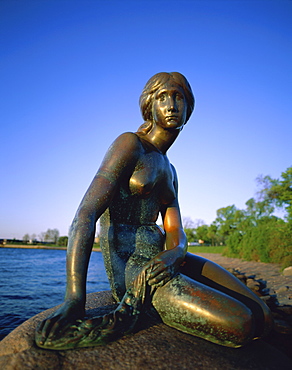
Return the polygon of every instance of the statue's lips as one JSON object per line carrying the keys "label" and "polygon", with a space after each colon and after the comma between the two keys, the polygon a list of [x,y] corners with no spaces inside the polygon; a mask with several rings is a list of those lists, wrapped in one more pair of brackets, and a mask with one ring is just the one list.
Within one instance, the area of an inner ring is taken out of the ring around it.
{"label": "statue's lips", "polygon": [[168,120],[177,120],[178,118],[178,116],[166,116],[165,119]]}

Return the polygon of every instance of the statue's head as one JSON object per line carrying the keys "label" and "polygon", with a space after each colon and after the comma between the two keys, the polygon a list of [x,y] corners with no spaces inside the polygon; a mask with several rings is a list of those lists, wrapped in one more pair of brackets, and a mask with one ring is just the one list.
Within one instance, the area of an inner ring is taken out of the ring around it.
{"label": "statue's head", "polygon": [[143,117],[146,122],[152,121],[152,108],[154,96],[156,91],[162,88],[166,83],[170,82],[175,84],[179,86],[183,91],[187,107],[186,119],[185,123],[187,122],[193,112],[195,101],[190,85],[185,77],[181,74],[177,72],[165,73],[167,72],[156,73],[153,77],[152,76],[146,84],[143,90],[139,100],[141,112]]}

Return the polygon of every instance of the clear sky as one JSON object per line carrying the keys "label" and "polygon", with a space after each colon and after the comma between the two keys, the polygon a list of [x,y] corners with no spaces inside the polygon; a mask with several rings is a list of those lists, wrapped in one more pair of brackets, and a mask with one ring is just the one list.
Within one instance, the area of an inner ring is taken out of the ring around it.
{"label": "clear sky", "polygon": [[109,145],[122,132],[136,130],[142,122],[138,101],[142,88],[153,74],[163,71],[178,71],[184,74],[191,84],[196,100],[195,112],[168,154],[178,173],[181,215],[211,223],[215,218],[217,209],[233,204],[243,209],[247,200],[255,195],[256,187],[255,178],[261,174],[278,178],[292,163],[292,104],[292,0],[241,1],[201,0],[160,1],[36,0],[0,0],[0,77],[1,193],[0,238],[21,238],[27,233],[36,235],[50,228],[59,228],[61,236],[66,234],[82,197],[96,172]]}

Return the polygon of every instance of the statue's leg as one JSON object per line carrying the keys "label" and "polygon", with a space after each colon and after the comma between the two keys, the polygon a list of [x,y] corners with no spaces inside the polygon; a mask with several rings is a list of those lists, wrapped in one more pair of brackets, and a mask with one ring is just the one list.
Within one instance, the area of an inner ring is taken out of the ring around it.
{"label": "statue's leg", "polygon": [[100,243],[107,275],[110,283],[113,296],[117,302],[120,302],[123,298],[127,288],[130,286],[145,264],[163,250],[165,237],[160,228],[156,225],[137,225],[111,224],[109,221],[109,214],[108,209],[103,215],[101,219],[101,224]]}
{"label": "statue's leg", "polygon": [[[227,293],[230,291],[254,301],[248,297],[249,293],[238,284],[236,279],[226,271],[204,259],[194,258],[188,255],[186,259],[186,263],[183,268],[192,278],[180,273],[162,287],[154,289],[147,284],[147,269],[137,262],[138,256],[130,260],[128,275],[130,281],[134,271],[138,274],[129,286],[124,297],[116,310],[107,315],[87,320],[83,320],[67,329],[60,338],[56,338],[53,342],[45,343],[44,348],[60,349],[93,346],[107,343],[118,338],[124,334],[132,331],[141,314],[148,306],[152,296],[152,304],[164,322],[168,325],[180,330],[225,346],[236,347],[242,346],[255,336],[255,316],[247,304]],[[220,291],[219,287],[230,290],[226,292]]]}
{"label": "statue's leg", "polygon": [[181,268],[181,272],[191,278],[232,297],[241,302],[251,310],[253,314],[255,322],[255,332],[254,337],[257,338],[265,336],[271,330],[273,323],[271,312],[265,303],[243,283],[233,275],[219,265],[204,258],[187,253],[184,266]]}
{"label": "statue's leg", "polygon": [[158,288],[154,294],[151,302],[159,314],[164,323],[179,330],[205,339],[218,344],[231,347],[239,347],[250,341],[254,336],[255,323],[253,315],[250,309],[245,305],[239,301],[223,293],[190,278],[182,274],[179,274],[162,287]]}

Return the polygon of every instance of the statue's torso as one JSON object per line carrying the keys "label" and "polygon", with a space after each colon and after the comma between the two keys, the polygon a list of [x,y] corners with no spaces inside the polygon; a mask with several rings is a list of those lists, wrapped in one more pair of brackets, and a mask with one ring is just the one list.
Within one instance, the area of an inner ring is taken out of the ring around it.
{"label": "statue's torso", "polygon": [[176,196],[174,185],[174,176],[173,169],[166,155],[163,154],[153,149],[152,145],[139,138],[141,145],[140,155],[137,161],[133,172],[129,178],[122,180],[118,189],[109,208],[111,221],[114,222],[128,224],[147,224],[156,222],[161,207],[172,202]]}
{"label": "statue's torso", "polygon": [[116,299],[121,299],[126,289],[145,263],[164,249],[164,234],[155,223],[162,207],[172,202],[176,196],[174,181],[174,171],[167,157],[153,148],[151,145],[139,138],[140,152],[132,173],[126,178],[121,180],[111,203],[109,207],[101,218],[101,237],[100,241],[106,270],[110,281],[113,294]]}

